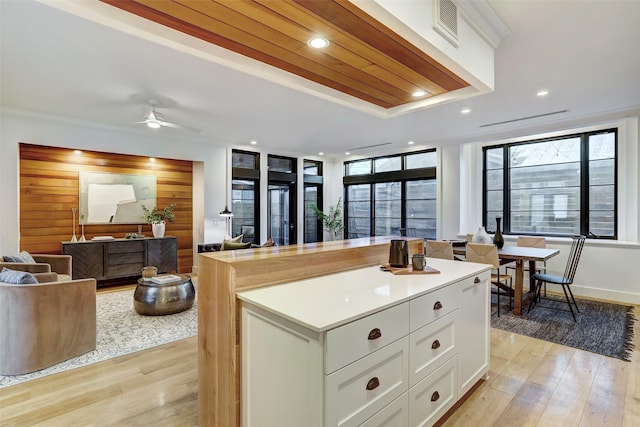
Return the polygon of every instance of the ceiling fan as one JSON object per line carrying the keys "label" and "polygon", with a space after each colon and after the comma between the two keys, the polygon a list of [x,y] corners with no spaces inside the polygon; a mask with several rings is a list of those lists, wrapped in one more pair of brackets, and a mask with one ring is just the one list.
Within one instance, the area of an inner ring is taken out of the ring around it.
{"label": "ceiling fan", "polygon": [[147,102],[148,108],[145,104],[144,108],[148,110],[145,115],[143,121],[133,122],[136,124],[146,124],[149,128],[156,129],[163,127],[168,127],[178,129],[182,129],[197,133],[202,131],[199,129],[166,121],[164,116],[155,109],[161,106],[159,101],[155,99],[149,99]]}

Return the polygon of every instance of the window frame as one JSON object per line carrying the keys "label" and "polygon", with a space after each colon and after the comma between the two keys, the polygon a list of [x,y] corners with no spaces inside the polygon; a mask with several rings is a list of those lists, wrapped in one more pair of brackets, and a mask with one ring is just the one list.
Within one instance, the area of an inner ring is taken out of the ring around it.
{"label": "window frame", "polygon": [[[427,149],[418,151],[380,156],[343,162],[343,186],[344,208],[344,226],[345,238],[350,238],[348,206],[349,202],[349,193],[348,188],[352,185],[369,185],[370,197],[370,236],[375,236],[375,223],[376,218],[375,211],[375,184],[391,182],[400,182],[401,186],[401,220],[400,229],[406,228],[407,219],[406,216],[406,183],[410,181],[421,180],[437,180],[437,165],[421,168],[406,169],[406,156],[424,153],[437,153],[437,149]],[[401,169],[396,171],[376,172],[374,168],[375,160],[393,157],[401,157]],[[371,166],[371,173],[356,175],[347,175],[349,164],[365,161],[369,161]],[[437,230],[437,208],[435,217]]]}
{"label": "window frame", "polygon": [[[619,128],[613,127],[600,129],[570,133],[563,133],[559,135],[486,146],[482,147],[482,224],[489,232],[495,228],[495,224],[488,224],[488,211],[487,198],[489,190],[487,188],[487,152],[499,148],[503,149],[502,180],[503,197],[502,222],[502,234],[507,235],[525,235],[555,237],[571,237],[575,234],[539,232],[511,232],[511,189],[510,175],[511,165],[509,151],[511,147],[571,139],[572,138],[580,138],[580,207],[579,234],[595,239],[618,240],[619,226],[619,202],[618,198],[619,186],[618,180],[619,170]],[[589,151],[589,137],[600,134],[614,134],[614,158],[613,184],[614,189],[613,214],[613,235],[598,235],[590,231],[589,221],[590,215],[589,200],[590,196],[589,191],[592,186],[589,182],[589,168],[590,164]]]}

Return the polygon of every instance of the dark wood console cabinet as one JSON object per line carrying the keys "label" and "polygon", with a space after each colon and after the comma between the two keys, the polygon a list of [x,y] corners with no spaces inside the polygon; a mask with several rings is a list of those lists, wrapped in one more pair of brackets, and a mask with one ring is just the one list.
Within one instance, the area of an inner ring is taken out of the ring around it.
{"label": "dark wood console cabinet", "polygon": [[62,242],[62,254],[72,255],[72,279],[91,278],[101,281],[141,275],[141,271],[144,266],[154,266],[158,268],[158,273],[177,272],[177,237],[172,237],[158,238],[120,239],[80,242]]}

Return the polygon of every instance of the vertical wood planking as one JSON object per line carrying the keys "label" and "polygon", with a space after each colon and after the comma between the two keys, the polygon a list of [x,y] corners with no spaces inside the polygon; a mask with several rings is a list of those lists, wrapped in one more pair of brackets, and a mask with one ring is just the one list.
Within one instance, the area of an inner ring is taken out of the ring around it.
{"label": "vertical wood planking", "polygon": [[[61,253],[61,242],[70,240],[73,234],[72,207],[79,208],[79,174],[84,171],[91,172],[149,175],[156,176],[156,188],[157,204],[160,209],[175,201],[176,221],[167,224],[165,235],[178,237],[178,272],[189,273],[193,264],[192,161],[157,159],[153,162],[147,157],[63,148],[20,143],[20,249],[33,253]],[[85,228],[85,238],[90,239],[95,236],[110,235],[121,239],[127,233],[137,232],[137,224],[87,224]],[[143,224],[143,234],[152,236],[151,225]],[[80,239],[81,231],[76,213],[76,236]]]}

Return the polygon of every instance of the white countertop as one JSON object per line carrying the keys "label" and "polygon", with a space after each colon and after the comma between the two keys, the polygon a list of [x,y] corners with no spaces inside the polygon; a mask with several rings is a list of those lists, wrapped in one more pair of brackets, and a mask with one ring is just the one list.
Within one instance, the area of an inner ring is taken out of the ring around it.
{"label": "white countertop", "polygon": [[394,275],[389,272],[383,271],[377,266],[347,271],[289,283],[240,292],[236,295],[241,301],[253,304],[315,331],[323,332],[387,307],[401,303],[419,295],[433,291],[456,281],[473,276],[490,269],[490,265],[428,258],[428,265],[440,271],[439,274]]}

